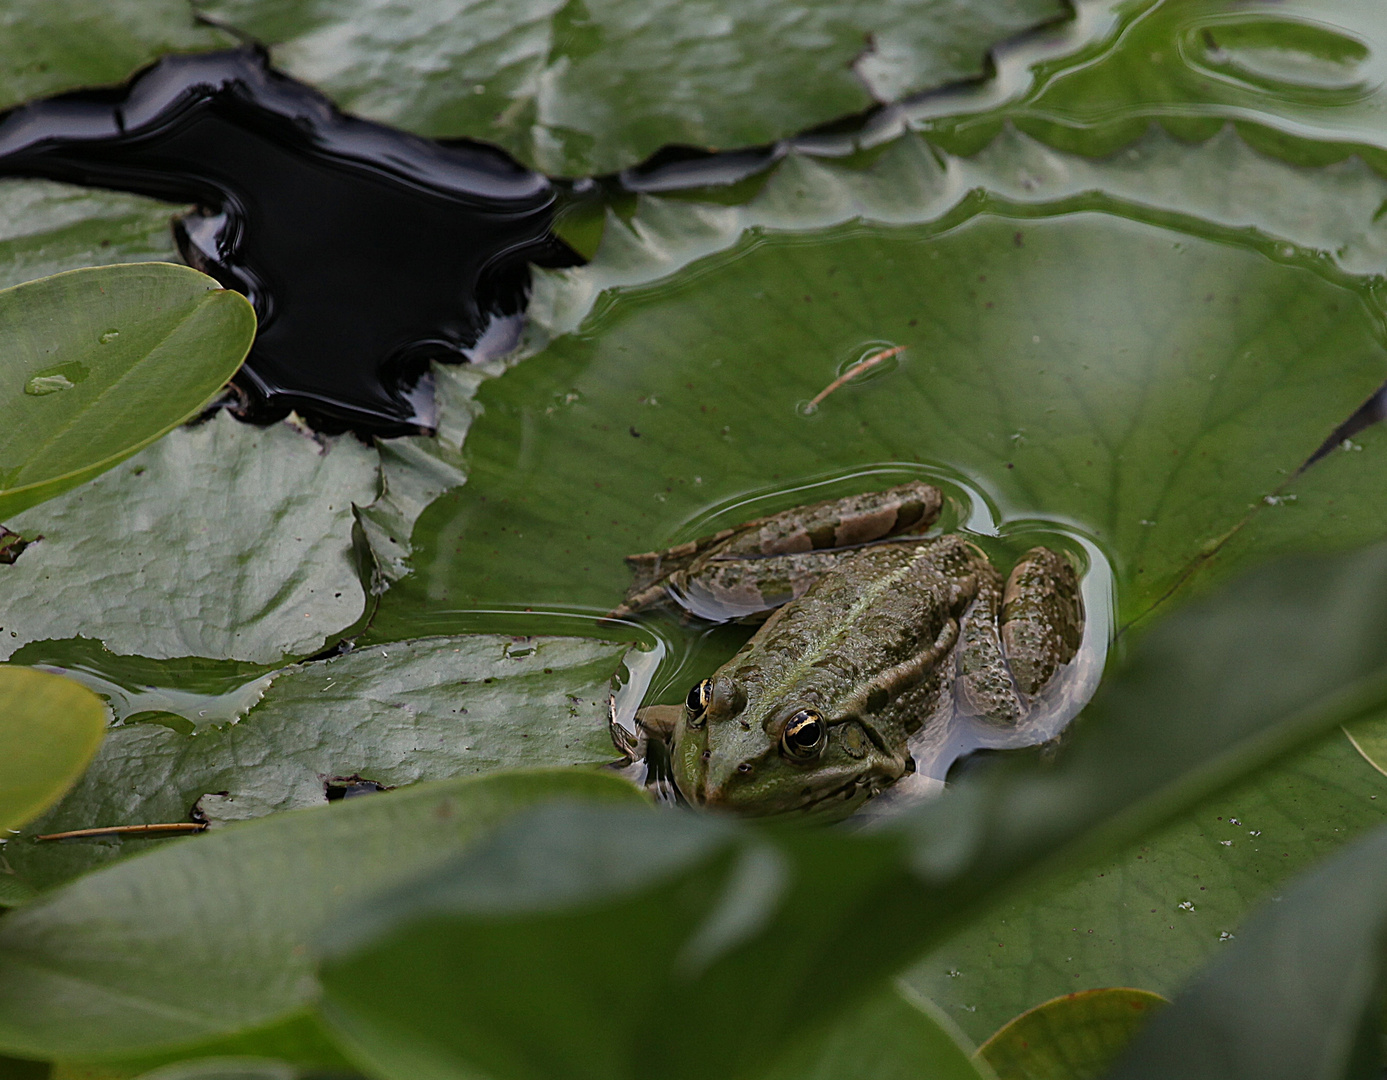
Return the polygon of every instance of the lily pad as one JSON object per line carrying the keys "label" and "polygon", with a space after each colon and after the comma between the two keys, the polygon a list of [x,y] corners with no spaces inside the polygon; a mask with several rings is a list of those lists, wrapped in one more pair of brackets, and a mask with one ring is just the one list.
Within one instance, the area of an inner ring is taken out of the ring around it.
{"label": "lily pad", "polygon": [[10,566],[0,566],[0,655],[8,656],[26,642],[85,636],[100,639],[111,651],[157,658],[196,656],[268,663],[313,653],[363,615],[366,597],[353,547],[353,504],[369,504],[378,492],[376,453],[348,435],[325,441],[287,424],[257,429],[220,413],[202,425],[180,429],[92,483],[10,520],[10,528],[33,541]]}
{"label": "lily pad", "polygon": [[76,485],[128,457],[195,413],[232,375],[245,356],[255,332],[255,315],[244,297],[222,289],[210,278],[190,269],[158,262],[76,270],[0,291],[0,325],[4,326],[5,360],[0,387],[5,402],[0,417],[0,520]]}
{"label": "lily pad", "polygon": [[[29,833],[46,833],[96,826],[188,820],[194,807],[215,824],[323,803],[362,781],[386,788],[510,769],[610,762],[617,756],[607,729],[607,694],[628,646],[580,638],[525,638],[478,635],[393,643],[276,672],[260,701],[237,723],[183,728],[156,722],[130,723],[112,730],[105,747],[79,785]],[[6,857],[25,881],[43,889],[118,857],[166,842],[135,837],[81,843],[12,845]]]}
{"label": "lily pad", "polygon": [[276,66],[328,93],[349,112],[434,137],[470,136],[498,143],[539,171],[570,176],[614,171],[635,164],[668,143],[714,148],[763,144],[906,95],[986,74],[992,45],[1070,14],[1059,0],[889,0],[885,2],[812,0],[789,7],[769,0],[691,5],[673,0],[588,0],[584,3],[538,0],[496,6],[475,0],[416,0],[391,6],[368,0],[326,6],[306,0],[196,0],[197,11],[269,44]]}
{"label": "lily pad", "polygon": [[175,262],[179,259],[170,227],[170,217],[184,208],[128,194],[87,189],[49,181],[6,178],[0,180],[0,287],[7,287],[63,271],[103,264],[156,261]]}
{"label": "lily pad", "polygon": [[122,81],[137,69],[167,53],[223,48],[239,43],[229,33],[197,21],[185,0],[112,0],[96,6],[76,0],[55,4],[44,0],[10,0],[0,24],[0,110],[31,98]]}
{"label": "lily pad", "polygon": [[301,811],[169,843],[145,856],[103,869],[8,915],[0,928],[0,1045],[22,1055],[76,1060],[173,1047],[248,1029],[300,1012],[318,993],[309,947],[324,924],[353,899],[453,856],[519,807],[566,797],[594,802],[640,802],[634,787],[614,777],[577,769],[460,780],[356,799],[328,808]]}
{"label": "lily pad", "polygon": [[[515,605],[609,609],[626,588],[623,554],[662,546],[749,516],[749,498],[761,513],[803,500],[794,490],[810,482],[919,463],[968,479],[1009,519],[1042,519],[1071,524],[1095,539],[1115,563],[1121,616],[1131,620],[1169,593],[1197,560],[1262,503],[1387,376],[1387,351],[1361,284],[1323,274],[1301,253],[1282,259],[1151,223],[1065,204],[1053,217],[997,203],[922,226],[856,224],[810,233],[749,233],[735,247],[651,285],[615,290],[583,326],[477,392],[483,411],[468,436],[469,481],[427,509],[415,531],[417,573],[386,598],[377,626],[400,634],[415,611]],[[804,408],[848,363],[886,345],[904,347],[896,371],[843,387],[811,413]]]}
{"label": "lily pad", "polygon": [[996,1071],[999,1080],[1099,1080],[1127,1045],[1167,1000],[1159,995],[1144,990],[1129,988],[1106,988],[1081,991],[1050,1000],[1013,1019],[984,1043],[976,1053]]}
{"label": "lily pad", "polygon": [[0,667],[0,830],[14,830],[32,820],[57,801],[78,778],[100,746],[106,728],[106,710],[98,697],[78,684],[58,676],[20,668]]}

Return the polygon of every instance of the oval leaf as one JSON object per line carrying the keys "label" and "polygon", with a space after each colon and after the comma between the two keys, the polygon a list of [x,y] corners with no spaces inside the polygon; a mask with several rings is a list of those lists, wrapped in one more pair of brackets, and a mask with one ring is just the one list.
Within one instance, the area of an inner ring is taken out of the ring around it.
{"label": "oval leaf", "polygon": [[72,487],[123,460],[194,414],[235,372],[248,351],[255,332],[255,316],[247,300],[194,270],[166,263],[140,263],[70,271],[0,291],[0,332],[5,352],[0,367],[0,520]]}
{"label": "oval leaf", "polygon": [[1014,1018],[980,1047],[977,1054],[995,1070],[999,1080],[1097,1080],[1156,1011],[1167,1003],[1166,999],[1148,991],[1130,988],[1106,988],[1083,991],[1052,999]]}
{"label": "oval leaf", "polygon": [[26,668],[0,667],[0,829],[15,829],[52,806],[79,777],[99,747],[106,728],[106,708],[95,694],[71,680]]}

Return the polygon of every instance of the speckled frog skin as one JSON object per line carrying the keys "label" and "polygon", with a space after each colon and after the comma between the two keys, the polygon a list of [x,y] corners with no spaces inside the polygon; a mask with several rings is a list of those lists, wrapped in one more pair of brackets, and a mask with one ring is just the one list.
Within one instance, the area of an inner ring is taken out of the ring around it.
{"label": "speckled frog skin", "polygon": [[619,615],[672,598],[697,614],[744,618],[775,610],[734,658],[690,690],[684,706],[650,706],[637,716],[646,735],[669,744],[674,782],[685,800],[699,806],[754,815],[794,814],[841,818],[914,769],[908,741],[926,725],[957,711],[1000,725],[1017,723],[1075,653],[1082,637],[1083,616],[1075,570],[1066,558],[1042,546],[1026,552],[1004,580],[981,550],[959,535],[919,536],[938,516],[943,496],[933,486],[916,481],[883,491],[797,508],[663,552],[630,557],[637,577]]}

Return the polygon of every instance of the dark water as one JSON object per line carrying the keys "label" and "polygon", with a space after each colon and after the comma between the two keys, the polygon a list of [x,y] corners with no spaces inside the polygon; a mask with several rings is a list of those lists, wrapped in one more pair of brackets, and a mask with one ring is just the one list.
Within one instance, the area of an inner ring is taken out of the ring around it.
{"label": "dark water", "polygon": [[431,359],[462,361],[482,339],[503,346],[525,301],[530,264],[568,265],[577,257],[550,233],[556,194],[547,178],[523,169],[498,149],[477,143],[432,141],[342,115],[322,95],[269,69],[262,51],[251,49],[163,59],[120,88],[87,90],[21,105],[0,117],[0,175],[48,178],[195,204],[196,210],[174,222],[180,249],[188,262],[253,300],[261,326],[250,358],[237,379],[252,418],[269,420],[295,409],[328,429],[352,427],[389,435],[431,428],[431,396],[418,383]]}

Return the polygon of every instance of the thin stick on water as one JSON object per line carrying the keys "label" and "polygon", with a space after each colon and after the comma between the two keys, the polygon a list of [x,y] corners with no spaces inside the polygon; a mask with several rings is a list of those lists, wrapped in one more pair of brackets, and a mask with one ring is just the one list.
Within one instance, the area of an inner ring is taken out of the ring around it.
{"label": "thin stick on water", "polygon": [[205,822],[177,822],[175,823],[162,823],[96,827],[36,836],[36,841],[53,841],[80,838],[127,835],[171,835],[200,832],[208,828]]}
{"label": "thin stick on water", "polygon": [[882,362],[904,351],[905,346],[896,346],[868,356],[851,366],[810,401],[809,408],[814,409],[830,394],[854,378]]}

